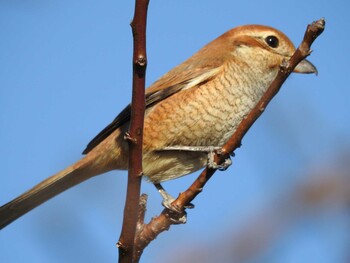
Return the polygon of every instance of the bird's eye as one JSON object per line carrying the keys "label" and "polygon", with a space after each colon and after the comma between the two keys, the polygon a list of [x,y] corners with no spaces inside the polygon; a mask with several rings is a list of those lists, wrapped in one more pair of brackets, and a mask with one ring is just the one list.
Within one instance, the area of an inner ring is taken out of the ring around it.
{"label": "bird's eye", "polygon": [[279,42],[278,38],[272,35],[271,36],[267,36],[265,39],[265,41],[269,46],[273,48],[277,48],[279,44]]}

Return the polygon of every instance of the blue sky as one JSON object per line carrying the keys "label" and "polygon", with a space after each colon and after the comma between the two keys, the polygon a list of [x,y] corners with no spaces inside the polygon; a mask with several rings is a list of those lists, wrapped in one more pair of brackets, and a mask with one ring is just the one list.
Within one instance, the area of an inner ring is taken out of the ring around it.
{"label": "blue sky", "polygon": [[[185,256],[192,247],[209,247],[236,232],[255,215],[267,210],[275,202],[304,182],[309,174],[327,168],[349,152],[350,137],[349,106],[350,94],[348,80],[349,72],[348,31],[350,24],[348,17],[349,5],[347,1],[295,1],[291,2],[271,1],[182,1],[150,1],[147,34],[148,67],[147,72],[148,85],[172,68],[186,59],[204,45],[229,29],[242,24],[263,24],[275,27],[286,33],[296,45],[300,43],[307,24],[322,17],[327,19],[326,31],[313,45],[314,51],[309,59],[318,67],[319,75],[292,75],[266,111],[243,140],[243,145],[236,153],[232,167],[215,175],[203,192],[195,201],[196,208],[189,212],[187,225],[172,227],[170,231],[158,237],[143,254],[142,262],[169,262],[180,254]],[[2,0],[0,4],[0,156],[2,171],[0,178],[0,204],[5,203],[49,176],[78,160],[86,144],[119,113],[130,100],[132,41],[130,26],[134,5],[133,1],[43,1]],[[116,244],[120,233],[126,183],[126,172],[117,171],[95,178],[64,193],[34,210],[0,232],[0,262],[117,262]],[[306,220],[301,219],[272,242],[267,250],[246,262],[343,262],[350,240],[343,234],[350,230],[349,217],[345,209],[331,211],[319,217],[315,214]],[[147,214],[149,218],[162,210],[159,197],[151,184],[143,183],[143,191],[150,195]],[[191,175],[163,185],[175,195],[185,189],[195,177]]]}

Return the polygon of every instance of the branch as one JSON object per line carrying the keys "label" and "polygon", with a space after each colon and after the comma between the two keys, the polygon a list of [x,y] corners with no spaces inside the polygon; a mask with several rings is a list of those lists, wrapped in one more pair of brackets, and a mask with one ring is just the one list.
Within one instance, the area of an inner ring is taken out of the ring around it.
{"label": "branch", "polygon": [[[225,159],[229,157],[229,153],[233,153],[236,149],[240,147],[242,139],[249,129],[263,112],[269,103],[279,90],[284,82],[298,64],[309,55],[311,52],[310,48],[315,39],[323,32],[325,25],[325,19],[321,19],[310,24],[307,28],[302,42],[289,61],[285,61],[280,65],[280,69],[276,77],[268,89],[258,103],[242,121],[235,132],[223,147],[221,152],[215,154],[215,159],[216,163],[221,164]],[[178,224],[181,217],[185,215],[185,206],[191,202],[202,190],[205,185],[211,177],[216,171],[216,169],[206,167],[199,176],[187,190],[179,195],[177,199],[172,204],[178,211],[182,211],[181,214],[172,212],[165,208],[160,215],[152,219],[148,224],[143,226],[141,231],[138,232],[136,238],[137,250],[142,252],[143,249],[162,232],[169,229],[172,224]]]}
{"label": "branch", "polygon": [[129,143],[129,160],[127,192],[121,235],[117,244],[119,251],[119,263],[133,263],[134,244],[138,215],[138,210],[140,195],[142,172],[142,155],[143,133],[143,129],[145,106],[145,78],[147,62],[146,51],[146,31],[147,11],[149,0],[136,0],[134,17],[131,24],[134,42],[133,61],[133,84],[132,97],[131,114],[130,131],[126,134],[125,138]]}

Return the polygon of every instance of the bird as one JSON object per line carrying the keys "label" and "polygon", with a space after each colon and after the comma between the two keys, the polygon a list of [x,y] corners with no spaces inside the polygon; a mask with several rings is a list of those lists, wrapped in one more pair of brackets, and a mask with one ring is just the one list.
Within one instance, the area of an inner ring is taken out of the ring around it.
{"label": "bird", "polygon": [[[260,25],[242,25],[229,30],[206,45],[191,57],[168,72],[146,89],[145,96],[146,104],[143,135],[143,173],[145,178],[156,185],[194,172],[208,165],[208,153],[223,146],[237,128],[239,124],[258,102],[276,76],[282,62],[289,59],[295,51],[295,47],[289,38],[282,32],[272,27]],[[118,116],[89,143],[83,153],[84,157],[65,169],[48,178],[0,208],[0,228],[4,227],[39,205],[62,192],[92,177],[114,170],[126,170],[128,166],[128,143],[124,137],[129,128],[131,109],[130,103]],[[297,73],[317,73],[316,67],[305,58],[293,70]]]}

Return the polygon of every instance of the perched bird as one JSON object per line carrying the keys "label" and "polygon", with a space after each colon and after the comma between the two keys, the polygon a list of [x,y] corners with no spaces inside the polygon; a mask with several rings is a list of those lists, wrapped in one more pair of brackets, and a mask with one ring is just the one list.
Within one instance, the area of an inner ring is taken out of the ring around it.
{"label": "perched bird", "polygon": [[[191,173],[205,166],[208,161],[208,152],[224,144],[234,132],[241,121],[257,103],[274,79],[283,60],[291,57],[295,50],[294,44],[281,32],[271,27],[257,25],[245,25],[230,30],[208,44],[187,60],[164,75],[146,90],[146,108],[144,124],[143,161],[144,175],[155,184]],[[128,144],[124,139],[124,134],[128,131],[130,118],[130,104],[103,130],[91,141],[83,152],[86,156],[67,168],[40,183],[36,186],[0,208],[0,227],[2,228],[27,212],[56,195],[75,185],[94,176],[113,170],[125,170],[128,165]],[[304,73],[315,73],[316,69],[309,61],[304,60],[296,67],[295,72]]]}

